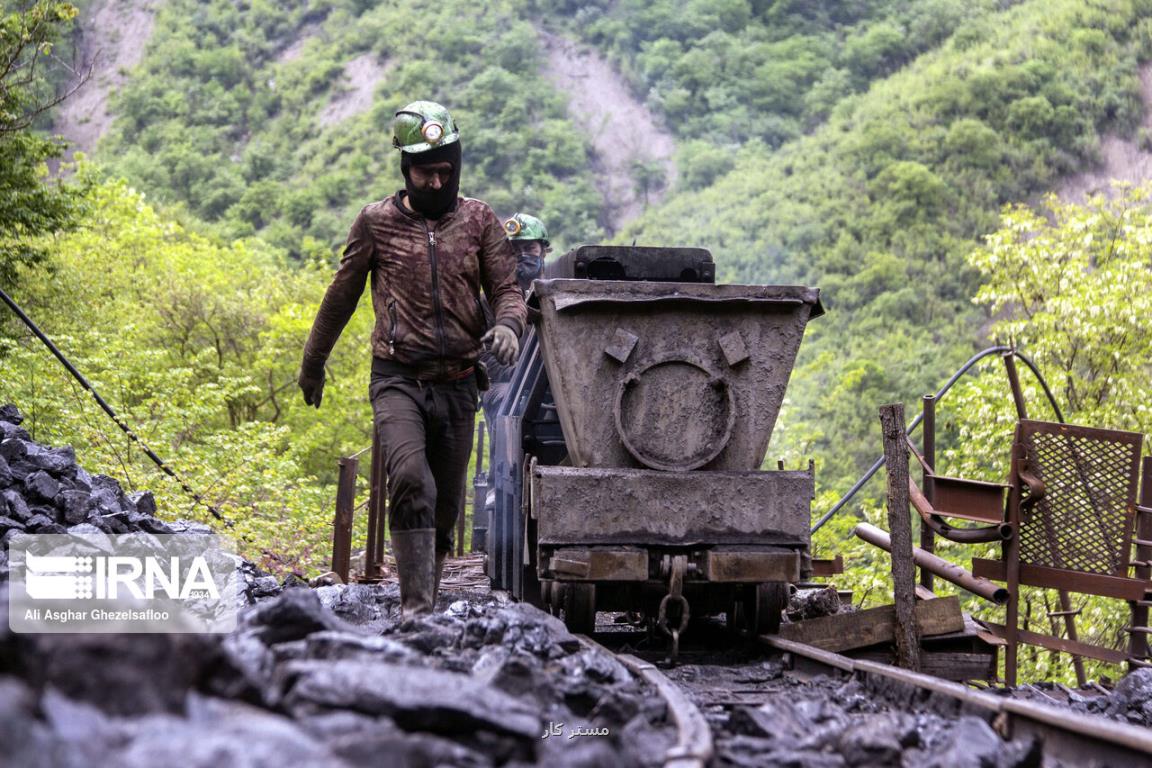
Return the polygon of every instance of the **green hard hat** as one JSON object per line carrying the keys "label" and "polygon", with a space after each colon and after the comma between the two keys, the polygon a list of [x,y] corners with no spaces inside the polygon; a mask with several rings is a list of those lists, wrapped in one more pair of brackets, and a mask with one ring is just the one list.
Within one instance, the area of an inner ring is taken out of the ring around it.
{"label": "green hard hat", "polygon": [[444,106],[430,101],[415,101],[396,112],[393,122],[393,146],[406,153],[421,153],[437,147],[447,145],[459,140],[458,126]]}
{"label": "green hard hat", "polygon": [[537,217],[523,213],[516,213],[503,224],[509,240],[541,240],[546,248],[550,245],[546,228],[543,222]]}

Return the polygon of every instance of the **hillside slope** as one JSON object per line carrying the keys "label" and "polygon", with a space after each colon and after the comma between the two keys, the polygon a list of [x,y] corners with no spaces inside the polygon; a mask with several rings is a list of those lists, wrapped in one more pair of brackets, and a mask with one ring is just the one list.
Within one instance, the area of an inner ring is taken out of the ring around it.
{"label": "hillside slope", "polygon": [[[979,342],[981,317],[970,301],[977,284],[962,257],[995,224],[1000,205],[1057,189],[1099,185],[1139,148],[1142,107],[1138,67],[1152,44],[1152,0],[1112,0],[1091,6],[1069,0],[1015,2],[942,0],[839,2],[592,2],[512,0],[481,5],[449,0],[433,8],[407,0],[375,8],[357,0],[300,0],[239,8],[227,0],[169,0],[157,8],[152,41],[109,108],[117,116],[97,158],[162,203],[184,209],[188,224],[231,238],[257,235],[296,256],[330,260],[355,209],[401,185],[386,131],[392,108],[416,97],[434,97],[452,105],[464,128],[468,192],[487,199],[503,214],[520,208],[540,212],[556,233],[557,249],[615,234],[621,242],[703,245],[714,251],[722,280],[819,284],[831,313],[811,330],[773,451],[792,459],[821,456],[823,480],[840,486],[870,462],[879,444],[872,405],[928,392]],[[596,106],[609,93],[612,107]]]}

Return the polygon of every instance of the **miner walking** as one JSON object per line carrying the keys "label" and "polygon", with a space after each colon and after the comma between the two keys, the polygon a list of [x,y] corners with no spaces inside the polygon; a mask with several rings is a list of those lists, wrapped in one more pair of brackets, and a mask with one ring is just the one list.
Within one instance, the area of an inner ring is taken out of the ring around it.
{"label": "miner walking", "polygon": [[[354,311],[369,276],[375,319],[371,340],[373,359],[369,393],[388,480],[389,524],[400,584],[402,608],[408,616],[432,611],[443,562],[451,548],[456,518],[462,508],[474,420],[484,372],[477,362],[486,342],[503,365],[515,362],[527,312],[516,278],[517,258],[494,211],[483,201],[458,196],[462,155],[459,131],[447,109],[431,101],[417,101],[394,113],[392,145],[398,149],[406,189],[363,208],[352,225],[337,272],[324,297],[305,346],[299,381],[306,404],[321,406],[325,361]],[[492,308],[493,322],[488,331],[480,295],[481,288]]]}

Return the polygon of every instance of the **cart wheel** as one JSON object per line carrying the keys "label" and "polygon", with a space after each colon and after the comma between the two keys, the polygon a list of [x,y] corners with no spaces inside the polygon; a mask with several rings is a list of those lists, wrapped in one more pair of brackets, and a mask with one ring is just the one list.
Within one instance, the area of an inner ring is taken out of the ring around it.
{"label": "cart wheel", "polygon": [[778,633],[781,622],[782,613],[786,605],[788,594],[788,587],[786,583],[772,582],[748,586],[745,595],[743,610],[746,625],[753,636]]}
{"label": "cart wheel", "polygon": [[576,634],[591,634],[595,628],[596,611],[595,604],[595,586],[591,584],[569,583],[565,585],[564,616],[565,623],[569,631]]}
{"label": "cart wheel", "polygon": [[560,583],[553,581],[545,581],[541,583],[541,598],[543,609],[551,615],[559,617],[563,606],[563,597],[564,591],[563,587]]}

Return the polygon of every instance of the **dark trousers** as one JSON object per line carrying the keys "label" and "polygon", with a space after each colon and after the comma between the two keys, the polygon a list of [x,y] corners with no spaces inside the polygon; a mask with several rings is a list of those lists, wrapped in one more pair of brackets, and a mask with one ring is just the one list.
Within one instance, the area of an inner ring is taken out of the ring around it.
{"label": "dark trousers", "polygon": [[384,458],[389,500],[389,525],[391,530],[436,529],[436,549],[438,553],[451,551],[456,520],[464,505],[466,481],[478,395],[475,379],[471,377],[459,381],[442,383],[423,382],[408,377],[372,375],[370,390],[375,424]]}

